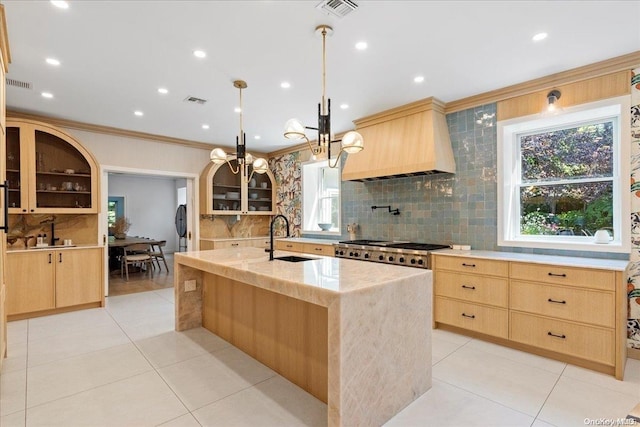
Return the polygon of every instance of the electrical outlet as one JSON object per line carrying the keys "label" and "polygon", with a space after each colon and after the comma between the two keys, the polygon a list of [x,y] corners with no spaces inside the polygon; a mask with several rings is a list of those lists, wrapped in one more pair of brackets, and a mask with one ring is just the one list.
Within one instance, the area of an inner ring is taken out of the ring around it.
{"label": "electrical outlet", "polygon": [[186,280],[184,283],[185,292],[196,291],[196,280]]}

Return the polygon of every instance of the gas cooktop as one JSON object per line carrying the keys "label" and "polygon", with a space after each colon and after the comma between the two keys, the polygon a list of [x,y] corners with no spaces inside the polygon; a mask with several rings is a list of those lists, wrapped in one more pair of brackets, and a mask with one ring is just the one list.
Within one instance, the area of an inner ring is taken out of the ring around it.
{"label": "gas cooktop", "polygon": [[425,251],[449,248],[448,245],[433,244],[425,243],[417,243],[405,241],[394,241],[372,240],[351,240],[347,241],[340,241],[339,244],[370,246],[401,249],[416,250],[427,250]]}
{"label": "gas cooktop", "polygon": [[336,257],[346,258],[400,265],[422,268],[430,268],[430,251],[441,249],[449,248],[448,245],[421,243],[417,243],[405,241],[363,240],[347,240],[334,244]]}

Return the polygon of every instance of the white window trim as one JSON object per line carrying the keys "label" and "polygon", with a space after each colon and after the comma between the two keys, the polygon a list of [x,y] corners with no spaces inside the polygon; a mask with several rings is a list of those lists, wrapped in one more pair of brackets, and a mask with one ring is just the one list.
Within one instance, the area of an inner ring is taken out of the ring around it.
{"label": "white window trim", "polygon": [[[629,253],[631,249],[630,240],[630,190],[628,185],[630,177],[630,96],[621,96],[564,109],[560,114],[550,117],[534,115],[501,121],[497,124],[498,145],[497,149],[498,201],[498,246],[620,253]],[[614,158],[613,181],[614,204],[613,211],[614,229],[620,231],[609,244],[596,244],[592,236],[554,236],[552,240],[547,236],[520,235],[514,220],[519,217],[518,206],[519,195],[514,192],[514,181],[520,174],[520,165],[516,135],[529,131],[600,118],[619,114],[619,120],[617,145],[614,141]],[[616,196],[620,198],[616,204]]]}
{"label": "white window trim", "polygon": [[[301,209],[302,219],[302,229],[301,231],[303,235],[339,236],[340,236],[342,210],[341,197],[341,185],[337,201],[339,210],[338,219],[338,223],[336,229],[328,231],[324,231],[317,229],[306,229],[305,201],[304,199],[305,195],[304,168],[305,165],[313,164],[318,166],[318,168],[325,167],[329,167],[329,164],[327,160],[323,160],[319,161],[315,160],[310,160],[301,164],[301,186],[303,194],[302,195]],[[317,207],[314,205],[311,209],[315,211]],[[337,166],[341,169],[342,165]],[[316,198],[316,202],[320,199]]]}

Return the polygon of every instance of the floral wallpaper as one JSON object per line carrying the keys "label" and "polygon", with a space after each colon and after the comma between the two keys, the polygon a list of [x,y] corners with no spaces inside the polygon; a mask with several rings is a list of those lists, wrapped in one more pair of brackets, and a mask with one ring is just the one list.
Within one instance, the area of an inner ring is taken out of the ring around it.
{"label": "floral wallpaper", "polygon": [[632,71],[631,90],[631,188],[631,231],[632,247],[630,261],[629,276],[627,284],[628,299],[627,338],[628,347],[635,349],[640,349],[640,67]]}
{"label": "floral wallpaper", "polygon": [[[270,169],[276,178],[277,188],[276,212],[285,216],[289,220],[292,236],[300,237],[301,233],[302,213],[301,175],[300,152],[293,152],[269,159]],[[277,222],[276,229],[280,235],[284,235],[284,224],[281,222]]]}

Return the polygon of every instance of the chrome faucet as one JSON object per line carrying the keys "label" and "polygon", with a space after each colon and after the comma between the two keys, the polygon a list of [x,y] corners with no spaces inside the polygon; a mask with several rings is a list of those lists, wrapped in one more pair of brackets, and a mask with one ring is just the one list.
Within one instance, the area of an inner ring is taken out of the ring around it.
{"label": "chrome faucet", "polygon": [[287,218],[283,215],[281,214],[277,214],[279,215],[274,216],[270,224],[270,249],[265,249],[265,251],[269,252],[269,261],[273,261],[274,257],[274,253],[273,240],[274,242],[273,233],[273,227],[275,222],[279,217],[283,219],[285,220],[287,231],[286,237],[290,237],[290,233],[289,222]]}

